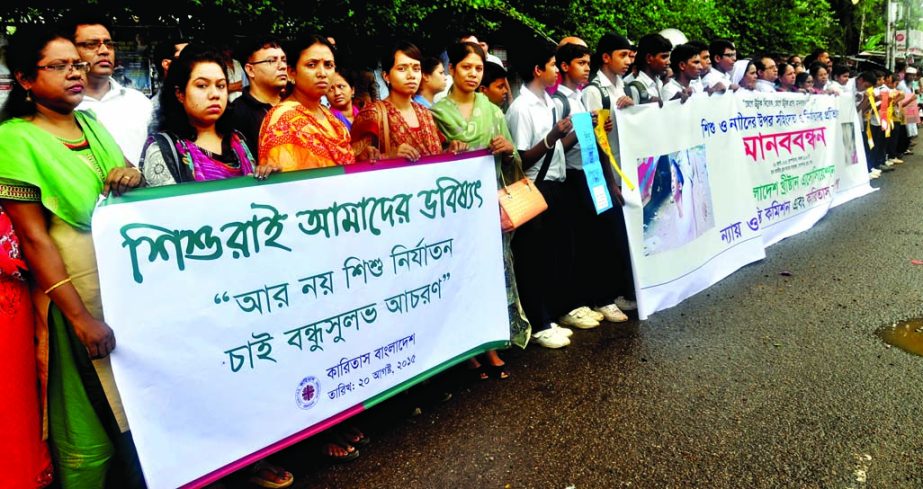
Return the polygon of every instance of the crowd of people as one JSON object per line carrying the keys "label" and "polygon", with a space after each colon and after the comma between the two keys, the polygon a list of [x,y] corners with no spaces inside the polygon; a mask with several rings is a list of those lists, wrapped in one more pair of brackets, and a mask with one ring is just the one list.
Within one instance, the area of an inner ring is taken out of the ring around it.
{"label": "crowd of people", "polygon": [[[44,487],[55,478],[64,488],[145,487],[107,355],[116,348],[117,333],[104,321],[90,227],[99,195],[120,195],[133,189],[241,177],[267,179],[275,173],[396,158],[414,162],[425,156],[487,148],[495,155],[498,187],[528,176],[542,193],[549,210],[502,237],[511,343],[556,349],[570,345],[574,330],[627,321],[636,305],[618,175],[606,163],[602,167],[617,206],[597,215],[570,116],[680,99],[715,96],[734,90],[849,95],[868,126],[869,169],[871,178],[899,163],[916,135],[916,123],[902,121],[903,107],[917,103],[916,69],[899,65],[895,71],[853,73],[820,49],[807,57],[756,56],[740,60],[731,40],[674,44],[659,34],[645,35],[635,44],[622,35],[604,34],[594,48],[571,36],[556,46],[538,42],[514,61],[515,77],[472,35],[463,35],[440,56],[426,56],[410,42],[396,42],[380,59],[381,90],[371,72],[344,69],[332,39],[311,34],[286,43],[268,35],[240,47],[239,61],[208,45],[172,39],[157,50],[164,84],[153,100],[112,80],[117,54],[106,19],[86,17],[62,26],[19,27],[5,55],[16,82],[0,116],[0,306],[4,320],[3,338],[12,354],[3,356],[3,386],[13,400],[2,409],[3,455],[11,464],[0,476],[1,487]],[[354,459],[369,439],[356,426],[340,426],[329,433],[321,454],[338,462]],[[291,473],[264,460],[247,469],[251,482],[263,487],[288,487],[294,479]],[[469,360],[467,368],[477,380],[510,377],[497,351]],[[618,155],[618,128],[611,118],[604,121],[610,147]],[[522,81],[515,99],[510,81]]]}

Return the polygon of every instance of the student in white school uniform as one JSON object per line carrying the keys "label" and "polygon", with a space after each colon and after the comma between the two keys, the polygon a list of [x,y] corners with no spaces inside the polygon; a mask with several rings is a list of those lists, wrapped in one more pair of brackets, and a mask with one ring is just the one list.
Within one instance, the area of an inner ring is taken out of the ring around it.
{"label": "student in white school uniform", "polygon": [[690,85],[696,93],[706,93],[704,82],[704,77],[711,71],[711,62],[710,55],[707,44],[702,41],[694,40],[687,43],[698,51],[700,55],[701,67],[699,75],[690,84]]}
{"label": "student in white school uniform", "polygon": [[[512,240],[515,273],[523,309],[532,327],[532,338],[538,345],[548,348],[560,348],[570,344],[569,336],[573,331],[558,326],[553,319],[567,314],[571,300],[569,277],[571,270],[572,240],[567,231],[566,203],[564,198],[565,162],[565,145],[572,146],[576,140],[569,118],[559,118],[555,113],[553,101],[545,90],[556,83],[557,75],[554,47],[549,44],[540,44],[526,51],[520,71],[524,82],[519,95],[509,107],[506,117],[514,145],[519,152],[526,176],[533,180],[547,203],[548,209],[517,229]],[[579,318],[581,327],[598,326],[598,322],[586,316]]]}
{"label": "student in white school uniform", "polygon": [[693,81],[698,79],[702,66],[700,51],[694,46],[688,43],[677,45],[672,51],[670,61],[674,76],[669,82],[665,84],[661,90],[661,100],[666,101],[677,99],[684,101],[696,93],[692,85]]}
{"label": "student in white school uniform", "polygon": [[671,42],[659,34],[649,34],[644,36],[639,40],[637,54],[635,60],[638,72],[634,79],[626,82],[626,94],[637,104],[661,102],[660,95],[663,84],[661,80],[669,65],[672,46]]}
{"label": "student in white school uniform", "polygon": [[[612,302],[618,291],[613,278],[617,276],[619,263],[610,250],[617,249],[617,234],[615,229],[619,222],[614,216],[616,210],[610,209],[597,216],[594,202],[583,169],[582,149],[579,142],[565,151],[566,172],[565,189],[568,205],[568,221],[574,242],[573,272],[571,281],[575,308],[560,323],[567,325],[572,318],[589,317],[596,321],[604,320],[615,323],[627,321],[628,317]],[[587,112],[582,100],[580,88],[588,82],[590,73],[590,51],[586,46],[575,44],[566,44],[558,48],[555,56],[561,80],[553,97],[557,113],[564,117]],[[611,129],[612,121],[608,117],[607,124]]]}
{"label": "student in white school uniform", "polygon": [[730,40],[720,39],[712,42],[709,46],[709,53],[712,64],[711,69],[704,79],[704,84],[709,94],[718,93],[722,93],[728,90],[736,91],[739,87],[731,82],[730,75],[737,57],[736,47]]}
{"label": "student in white school uniform", "polygon": [[[585,108],[592,113],[601,109],[617,110],[634,105],[632,99],[625,94],[622,78],[629,68],[634,48],[626,37],[612,33],[607,33],[600,38],[595,54],[595,62],[599,69],[588,86],[584,88],[582,96]],[[619,270],[613,281],[618,289],[617,296],[614,302],[623,312],[637,309],[635,290],[629,253],[627,232],[625,227],[623,210],[621,206],[620,179],[617,174],[610,172],[612,197],[616,201],[613,216],[619,223],[616,227],[618,232],[616,249],[611,251],[619,260]],[[614,156],[619,159],[618,124],[613,124],[607,135],[608,142]],[[601,153],[602,164],[608,172],[610,163]]]}

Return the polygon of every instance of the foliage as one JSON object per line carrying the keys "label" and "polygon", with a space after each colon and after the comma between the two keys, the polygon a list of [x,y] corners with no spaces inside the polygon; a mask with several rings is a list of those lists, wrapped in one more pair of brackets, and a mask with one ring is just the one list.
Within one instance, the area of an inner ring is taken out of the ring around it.
{"label": "foliage", "polygon": [[[168,3],[136,0],[90,0],[90,6],[112,16],[119,25],[174,26],[193,37],[228,39],[228,34],[241,36],[270,32],[284,36],[291,36],[310,31],[320,31],[338,38],[341,46],[363,62],[371,62],[377,48],[388,45],[396,37],[407,38],[435,50],[449,42],[461,31],[470,30],[497,43],[515,43],[531,37],[556,40],[568,35],[579,35],[591,45],[605,32],[614,31],[636,39],[645,34],[668,28],[680,29],[689,38],[706,40],[724,37],[734,40],[744,55],[767,51],[781,53],[805,53],[818,46],[825,46],[837,53],[856,52],[860,41],[884,31],[884,0],[860,0],[858,7],[849,0],[368,0],[193,0],[183,3]],[[53,22],[65,16],[74,3],[61,0],[37,3],[18,0],[0,5],[0,21],[7,23]]]}

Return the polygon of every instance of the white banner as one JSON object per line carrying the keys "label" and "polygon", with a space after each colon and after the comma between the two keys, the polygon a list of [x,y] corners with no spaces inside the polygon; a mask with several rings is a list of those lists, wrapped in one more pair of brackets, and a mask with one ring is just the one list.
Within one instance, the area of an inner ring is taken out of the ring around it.
{"label": "white banner", "polygon": [[509,336],[494,158],[481,152],[442,162],[371,171],[368,165],[275,175],[263,184],[249,178],[142,190],[96,210],[93,225],[106,320],[116,333],[118,345],[112,356],[114,372],[148,484],[152,489],[204,484],[269,453],[305,437],[475,353],[508,343]]}
{"label": "white banner", "polygon": [[620,138],[621,163],[625,173],[637,179],[638,188],[632,192],[623,184],[626,201],[625,213],[641,319],[657,311],[674,306],[744,266],[765,256],[764,247],[812,227],[831,207],[870,192],[859,118],[850,97],[740,93],[709,97],[695,96],[684,104],[671,100],[661,108],[654,104],[616,111]]}

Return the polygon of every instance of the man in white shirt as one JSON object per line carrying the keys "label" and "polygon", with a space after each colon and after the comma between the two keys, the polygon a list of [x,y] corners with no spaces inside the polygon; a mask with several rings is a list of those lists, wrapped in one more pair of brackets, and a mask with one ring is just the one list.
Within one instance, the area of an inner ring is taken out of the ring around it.
{"label": "man in white shirt", "polygon": [[[597,214],[593,196],[584,172],[582,149],[578,142],[565,152],[566,170],[565,193],[570,209],[567,220],[576,250],[571,283],[574,294],[573,308],[562,323],[566,325],[572,316],[587,316],[597,321],[623,322],[629,319],[613,302],[618,292],[614,278],[618,275],[618,261],[610,251],[617,248],[615,208]],[[589,81],[590,67],[590,51],[585,45],[565,44],[556,51],[556,59],[561,81],[553,97],[558,114],[569,116],[587,112],[582,100],[580,88]]]}
{"label": "man in white shirt", "polygon": [[632,81],[626,81],[626,94],[632,99],[635,104],[655,103],[661,101],[660,95],[663,84],[661,79],[669,65],[672,46],[671,42],[659,34],[649,34],[642,37],[639,41],[636,59],[638,70],[637,76]]}
{"label": "man in white shirt", "polygon": [[129,162],[136,165],[141,157],[142,150],[148,134],[148,127],[153,111],[151,101],[139,91],[119,85],[112,77],[115,67],[115,48],[106,19],[86,17],[73,22],[70,34],[82,60],[89,62],[91,67],[83,101],[76,109],[93,111],[104,127],[110,132]]}
{"label": "man in white shirt", "polygon": [[758,78],[756,84],[756,91],[766,93],[777,93],[775,83],[778,77],[778,68],[775,61],[772,57],[763,55],[753,62],[757,70]]}
{"label": "man in white shirt", "polygon": [[689,97],[697,93],[692,85],[693,81],[698,80],[699,73],[701,72],[701,59],[699,50],[695,46],[688,44],[681,44],[673,48],[671,55],[671,65],[674,75],[669,82],[665,84],[661,90],[661,100],[666,101],[675,99],[679,99],[684,102]]}
{"label": "man in white shirt", "polygon": [[735,91],[739,88],[738,85],[732,83],[730,75],[737,58],[736,48],[730,40],[720,39],[711,43],[709,47],[709,53],[712,63],[711,71],[705,76],[704,84],[709,94],[716,93],[722,93],[729,89]]}
{"label": "man in white shirt", "polygon": [[[569,345],[570,329],[558,327],[553,318],[565,317],[572,301],[568,277],[572,272],[573,244],[568,232],[564,188],[566,174],[565,145],[572,146],[576,140],[569,118],[558,118],[552,100],[545,90],[556,83],[557,75],[553,46],[542,43],[527,51],[522,65],[521,76],[524,82],[519,95],[509,107],[506,116],[513,144],[518,151],[526,174],[541,192],[548,206],[547,210],[517,229],[511,244],[515,263],[515,272],[523,309],[532,326],[532,338],[538,345],[548,348],[559,348]],[[599,322],[586,317],[574,317],[573,325],[583,328],[598,326]]]}

